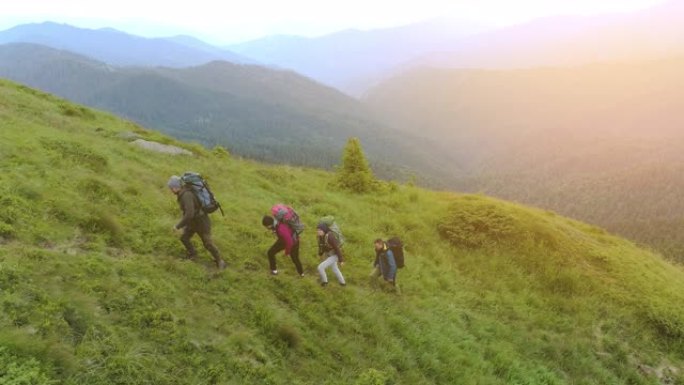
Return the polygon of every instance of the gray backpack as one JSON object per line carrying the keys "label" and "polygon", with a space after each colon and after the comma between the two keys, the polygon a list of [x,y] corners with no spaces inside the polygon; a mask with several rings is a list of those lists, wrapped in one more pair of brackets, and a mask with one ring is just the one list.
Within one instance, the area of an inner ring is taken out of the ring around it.
{"label": "gray backpack", "polygon": [[206,181],[200,174],[193,172],[185,172],[181,178],[184,185],[190,187],[197,199],[203,212],[210,214],[218,210],[224,215],[224,213],[219,202],[215,198]]}

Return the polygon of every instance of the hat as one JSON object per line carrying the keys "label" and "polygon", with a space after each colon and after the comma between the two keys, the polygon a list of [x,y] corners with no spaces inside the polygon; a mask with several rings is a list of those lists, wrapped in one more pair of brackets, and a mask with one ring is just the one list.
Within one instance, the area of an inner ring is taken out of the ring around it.
{"label": "hat", "polygon": [[173,177],[172,175],[167,183],[167,186],[171,189],[177,188],[181,188],[182,186],[182,182],[181,178],[175,175]]}

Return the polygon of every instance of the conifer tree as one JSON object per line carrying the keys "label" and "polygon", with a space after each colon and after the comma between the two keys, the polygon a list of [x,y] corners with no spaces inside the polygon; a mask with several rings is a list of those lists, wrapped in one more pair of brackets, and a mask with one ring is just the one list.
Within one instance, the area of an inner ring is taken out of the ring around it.
{"label": "conifer tree", "polygon": [[344,148],[342,159],[342,166],[339,170],[337,180],[339,186],[350,191],[358,193],[363,193],[371,191],[374,185],[374,177],[362,149],[359,138],[351,137]]}

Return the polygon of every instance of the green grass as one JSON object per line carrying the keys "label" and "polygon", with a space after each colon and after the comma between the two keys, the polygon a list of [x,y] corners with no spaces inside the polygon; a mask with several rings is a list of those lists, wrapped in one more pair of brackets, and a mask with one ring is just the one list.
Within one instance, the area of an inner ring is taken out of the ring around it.
{"label": "green grass", "polygon": [[[335,176],[322,171],[264,165],[229,157],[225,152],[195,149],[196,157],[175,157],[143,151],[118,138],[121,132],[135,131],[147,139],[175,142],[103,113],[81,108],[44,94],[2,81],[0,85],[0,297],[0,383],[17,384],[670,384],[684,384],[684,271],[655,255],[593,227],[546,212],[483,197],[434,192],[393,184],[374,194],[358,195],[330,189]],[[176,201],[164,186],[168,176],[188,170],[205,173],[226,211],[226,218],[214,215],[214,239],[230,264],[229,270],[216,274],[205,251],[201,263],[181,261],[182,247],[170,229],[179,217]],[[300,280],[290,262],[279,256],[280,277],[269,277],[265,253],[273,238],[260,227],[260,218],[276,202],[292,203],[310,227],[303,239],[302,254],[307,276]],[[348,287],[320,287],[315,279],[316,251],[312,228],[318,217],[334,213],[346,236]],[[369,279],[373,238],[401,235],[407,246],[407,266],[399,275],[401,294]]]}

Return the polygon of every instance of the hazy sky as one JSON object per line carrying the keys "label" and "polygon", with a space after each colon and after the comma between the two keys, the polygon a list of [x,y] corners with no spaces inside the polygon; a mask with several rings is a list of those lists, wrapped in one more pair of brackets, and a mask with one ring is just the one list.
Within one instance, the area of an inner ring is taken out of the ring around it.
{"label": "hazy sky", "polygon": [[230,1],[210,0],[32,0],[0,0],[0,29],[5,29],[20,23],[50,21],[64,22],[83,27],[96,28],[108,26],[147,36],[162,36],[183,33],[192,34],[215,43],[236,42],[273,34],[289,34],[313,36],[350,28],[368,29],[395,26],[440,17],[471,20],[487,24],[503,25],[516,23],[543,16],[563,14],[580,14],[587,15],[644,8],[663,2],[663,0],[406,0],[251,0]]}

